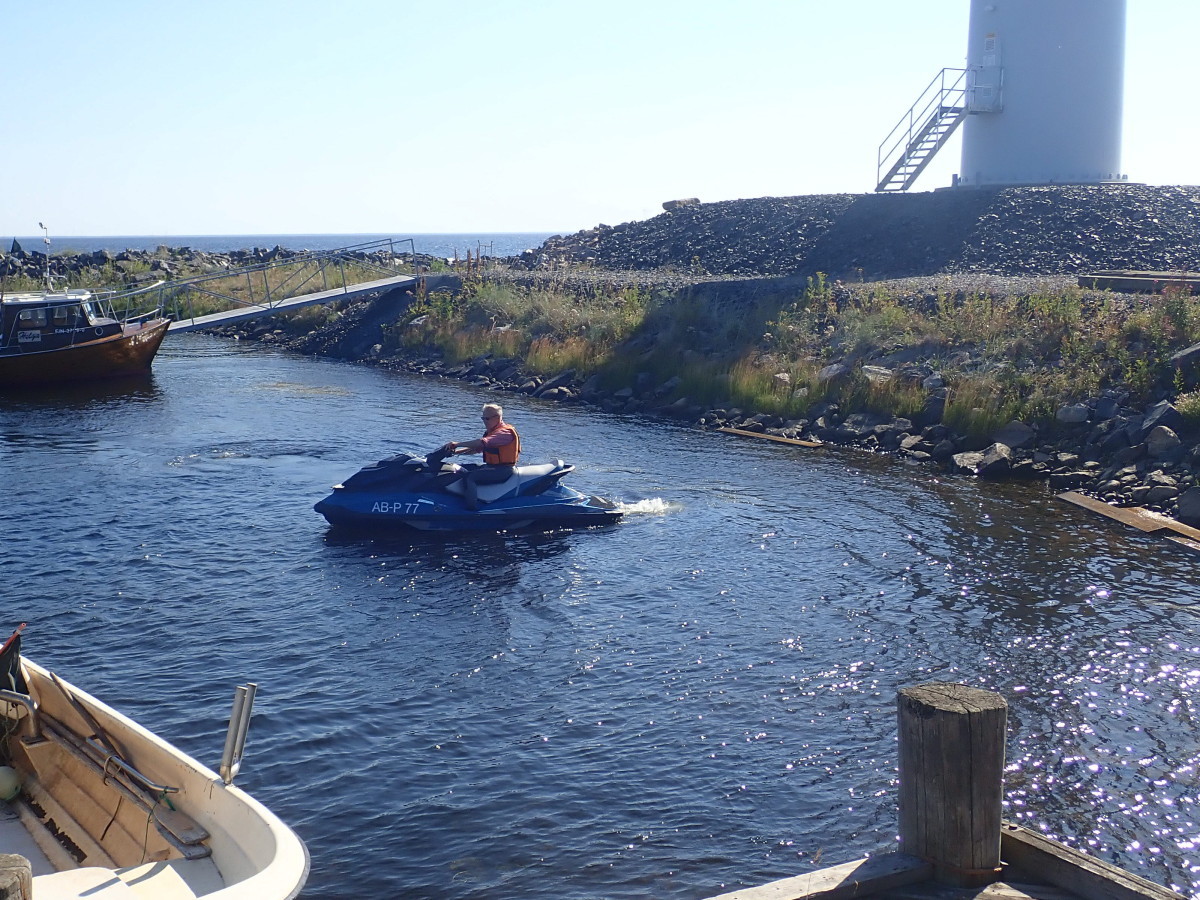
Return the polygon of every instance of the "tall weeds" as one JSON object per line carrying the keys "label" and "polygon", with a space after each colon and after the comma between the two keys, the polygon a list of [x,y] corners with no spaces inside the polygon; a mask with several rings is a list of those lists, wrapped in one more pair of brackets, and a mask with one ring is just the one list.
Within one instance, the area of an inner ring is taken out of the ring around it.
{"label": "tall weeds", "polygon": [[[532,371],[552,374],[570,367],[582,378],[595,373],[608,389],[632,386],[662,404],[684,396],[693,404],[735,407],[793,417],[810,416],[832,401],[847,411],[872,411],[916,418],[924,410],[928,393],[921,385],[921,371],[938,371],[950,387],[943,420],[961,433],[983,436],[1013,418],[1051,420],[1058,406],[1116,388],[1135,401],[1191,388],[1169,364],[1170,354],[1200,340],[1200,303],[1184,288],[1144,299],[1044,284],[1020,291],[950,289],[946,282],[858,284],[851,289],[816,275],[797,293],[763,296],[672,294],[604,283],[585,289],[557,286],[526,288],[482,278],[470,280],[462,294],[426,296],[387,332],[390,347],[437,346],[451,362],[485,354],[521,358]],[[863,375],[863,363],[889,368],[916,367],[912,376]],[[845,363],[848,373],[832,379],[821,372],[833,362]]]}

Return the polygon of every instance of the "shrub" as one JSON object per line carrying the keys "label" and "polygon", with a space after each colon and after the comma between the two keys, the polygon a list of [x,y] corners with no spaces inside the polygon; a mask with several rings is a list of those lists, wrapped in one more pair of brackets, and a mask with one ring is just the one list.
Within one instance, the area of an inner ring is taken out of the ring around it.
{"label": "shrub", "polygon": [[1193,391],[1179,395],[1174,402],[1175,408],[1181,415],[1188,430],[1192,432],[1200,431],[1200,391]]}

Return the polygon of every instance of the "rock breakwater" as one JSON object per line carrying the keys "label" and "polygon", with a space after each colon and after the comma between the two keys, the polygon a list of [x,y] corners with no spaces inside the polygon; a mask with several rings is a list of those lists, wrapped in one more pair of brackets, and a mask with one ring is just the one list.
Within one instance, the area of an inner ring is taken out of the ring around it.
{"label": "rock breakwater", "polygon": [[683,204],[650,219],[596,228],[553,238],[520,258],[523,265],[537,270],[566,262],[604,268],[637,270],[672,269],[695,274],[753,276],[809,276],[819,272],[847,281],[868,281],[945,273],[1036,275],[1078,274],[1101,269],[1177,271],[1200,269],[1200,187],[1122,184],[965,189],[908,194],[830,194]]}
{"label": "rock breakwater", "polygon": [[[142,282],[208,275],[259,265],[301,260],[312,253],[308,250],[281,247],[240,249],[224,252],[208,252],[186,247],[161,246],[152,251],[129,249],[117,252],[102,250],[86,253],[44,253],[38,250],[26,250],[15,240],[7,253],[0,251],[0,277],[5,283],[22,282],[33,285],[44,285],[47,274],[53,283],[70,285],[87,284],[96,287],[115,288],[123,285],[134,286]],[[384,251],[353,251],[347,257],[383,267],[391,265],[392,256]],[[427,255],[417,254],[417,264],[426,268],[443,261]]]}

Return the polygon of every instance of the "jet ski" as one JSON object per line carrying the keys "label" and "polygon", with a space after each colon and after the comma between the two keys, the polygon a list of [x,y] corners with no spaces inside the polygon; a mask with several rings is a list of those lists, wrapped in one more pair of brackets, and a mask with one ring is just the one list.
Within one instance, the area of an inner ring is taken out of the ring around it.
{"label": "jet ski", "polygon": [[478,509],[467,508],[464,478],[471,469],[445,460],[451,453],[441,448],[423,457],[402,453],[367,466],[332,488],[333,492],[313,506],[331,525],[347,527],[408,527],[427,531],[504,530],[539,526],[608,524],[617,521],[623,513],[609,500],[580,493],[560,483],[575,467],[560,460],[545,464],[515,466],[513,475],[506,482],[477,486]]}

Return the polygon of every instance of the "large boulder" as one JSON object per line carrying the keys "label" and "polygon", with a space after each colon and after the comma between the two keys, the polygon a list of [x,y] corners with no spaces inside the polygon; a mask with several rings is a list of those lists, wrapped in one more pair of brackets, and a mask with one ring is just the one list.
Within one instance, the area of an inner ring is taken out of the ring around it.
{"label": "large boulder", "polygon": [[1144,440],[1157,426],[1164,426],[1174,431],[1179,430],[1183,425],[1183,418],[1176,408],[1166,399],[1147,409],[1142,424],[1139,439]]}
{"label": "large boulder", "polygon": [[1008,474],[1012,465],[1012,449],[1004,443],[995,442],[983,451],[981,459],[977,468],[977,474],[983,478],[1002,478]]}
{"label": "large boulder", "polygon": [[994,443],[982,451],[971,451],[954,454],[951,459],[953,469],[959,473],[976,475],[983,478],[1001,478],[1008,474],[1012,463],[1012,453],[1009,447],[1000,443]]}
{"label": "large boulder", "polygon": [[968,474],[972,475],[976,474],[983,458],[983,453],[979,451],[967,451],[953,454],[950,459],[951,466],[952,470],[959,474]]}
{"label": "large boulder", "polygon": [[1014,420],[1005,425],[993,435],[993,441],[1002,444],[1014,449],[1025,447],[1036,439],[1037,433],[1032,427],[1022,422]]}
{"label": "large boulder", "polygon": [[850,367],[843,363],[833,363],[820,369],[817,374],[817,380],[822,383],[835,380],[846,377],[850,372]]}
{"label": "large boulder", "polygon": [[1178,496],[1176,517],[1180,522],[1193,527],[1200,527],[1200,487],[1191,487]]}
{"label": "large boulder", "polygon": [[1182,443],[1175,431],[1164,425],[1158,425],[1152,429],[1146,437],[1145,443],[1148,455],[1155,459],[1171,459],[1182,454]]}
{"label": "large boulder", "polygon": [[1088,421],[1091,413],[1089,408],[1086,404],[1078,403],[1076,404],[1064,405],[1057,410],[1056,419],[1063,424],[1080,424]]}
{"label": "large boulder", "polygon": [[567,369],[543,383],[535,392],[533,396],[541,396],[548,393],[556,388],[568,386],[573,380],[575,373],[575,369]]}
{"label": "large boulder", "polygon": [[877,426],[886,424],[890,421],[889,417],[873,413],[854,413],[847,417],[836,430],[836,436],[838,440],[849,441],[860,440],[871,434],[875,433]]}

